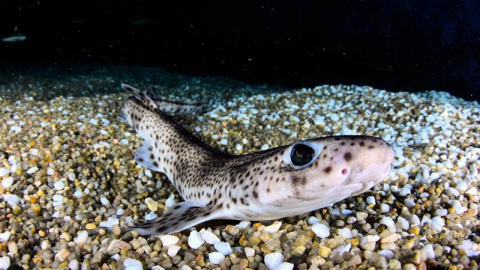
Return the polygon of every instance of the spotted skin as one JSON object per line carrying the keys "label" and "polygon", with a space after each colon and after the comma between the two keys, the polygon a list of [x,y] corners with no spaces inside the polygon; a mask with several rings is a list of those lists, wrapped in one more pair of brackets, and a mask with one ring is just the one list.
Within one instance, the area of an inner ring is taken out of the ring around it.
{"label": "spotted skin", "polygon": [[[217,219],[252,220],[268,220],[297,215],[318,209],[342,200],[347,197],[365,192],[388,175],[393,157],[393,150],[383,139],[367,136],[334,136],[302,141],[289,145],[245,155],[232,155],[218,151],[201,141],[181,126],[170,116],[162,112],[146,91],[142,92],[130,86],[122,84],[122,88],[133,94],[126,102],[122,111],[122,118],[145,140],[135,155],[135,160],[143,166],[165,174],[185,201],[175,205],[161,217],[147,222],[133,222],[128,224],[131,230],[136,230],[143,235],[160,235],[178,232],[208,220]],[[300,153],[300,163],[305,162],[304,157],[308,157],[306,164],[294,163],[294,153],[299,153],[300,149],[306,149],[307,153]]]}

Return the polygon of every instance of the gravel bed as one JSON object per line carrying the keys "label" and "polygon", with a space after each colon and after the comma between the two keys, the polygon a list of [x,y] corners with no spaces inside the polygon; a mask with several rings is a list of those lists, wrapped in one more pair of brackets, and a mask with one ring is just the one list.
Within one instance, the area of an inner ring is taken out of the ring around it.
{"label": "gravel bed", "polygon": [[[17,265],[24,269],[47,268],[92,269],[337,269],[424,269],[431,267],[479,268],[480,234],[478,186],[480,162],[480,105],[476,102],[467,102],[443,92],[432,91],[415,94],[403,92],[391,93],[369,87],[340,85],[288,90],[266,86],[254,86],[224,78],[196,77],[174,74],[155,68],[117,67],[90,70],[85,67],[65,74],[57,70],[2,70],[0,87],[0,270]],[[381,137],[393,144],[395,152],[393,168],[386,181],[366,193],[304,215],[266,222],[211,222],[183,232],[158,238],[144,238],[134,232],[122,233],[121,226],[130,218],[151,219],[162,215],[180,196],[163,175],[138,166],[132,157],[142,142],[129,127],[116,118],[128,94],[120,91],[121,82],[140,88],[156,85],[160,95],[174,99],[202,99],[211,101],[211,111],[202,115],[176,116],[185,127],[214,147],[235,154],[243,154],[286,144],[302,139],[333,135],[365,134]]]}

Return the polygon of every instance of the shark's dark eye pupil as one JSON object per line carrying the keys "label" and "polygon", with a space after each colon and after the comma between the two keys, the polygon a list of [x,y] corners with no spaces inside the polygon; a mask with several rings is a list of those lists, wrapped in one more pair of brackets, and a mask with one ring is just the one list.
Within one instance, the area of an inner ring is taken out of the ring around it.
{"label": "shark's dark eye pupil", "polygon": [[307,145],[303,144],[298,144],[293,146],[291,153],[291,160],[293,164],[293,165],[300,166],[305,165],[312,161],[315,155],[314,149],[313,149]]}

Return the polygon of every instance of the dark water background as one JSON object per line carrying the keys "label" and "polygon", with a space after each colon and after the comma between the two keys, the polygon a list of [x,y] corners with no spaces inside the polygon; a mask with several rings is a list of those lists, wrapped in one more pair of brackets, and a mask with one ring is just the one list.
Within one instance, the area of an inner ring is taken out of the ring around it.
{"label": "dark water background", "polygon": [[196,75],[215,75],[226,76],[260,84],[266,83],[294,87],[328,84],[351,84],[368,85],[392,91],[444,90],[469,100],[480,100],[480,2],[471,0],[445,1],[441,0],[429,1],[234,1],[52,1],[0,1],[0,39],[21,33],[28,39],[20,42],[0,42],[0,61],[2,65],[55,65],[67,68],[78,63],[125,64],[165,67],[169,70]]}

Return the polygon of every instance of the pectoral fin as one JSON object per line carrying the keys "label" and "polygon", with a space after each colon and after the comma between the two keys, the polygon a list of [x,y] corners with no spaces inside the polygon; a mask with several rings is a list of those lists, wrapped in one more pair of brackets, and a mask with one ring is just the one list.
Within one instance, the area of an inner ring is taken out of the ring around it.
{"label": "pectoral fin", "polygon": [[174,205],[161,217],[149,221],[139,222],[135,221],[128,224],[128,230],[133,230],[137,231],[142,235],[156,235],[154,236],[169,234],[181,231],[208,220],[214,219],[211,208],[211,206],[201,207],[191,202],[182,202]]}

